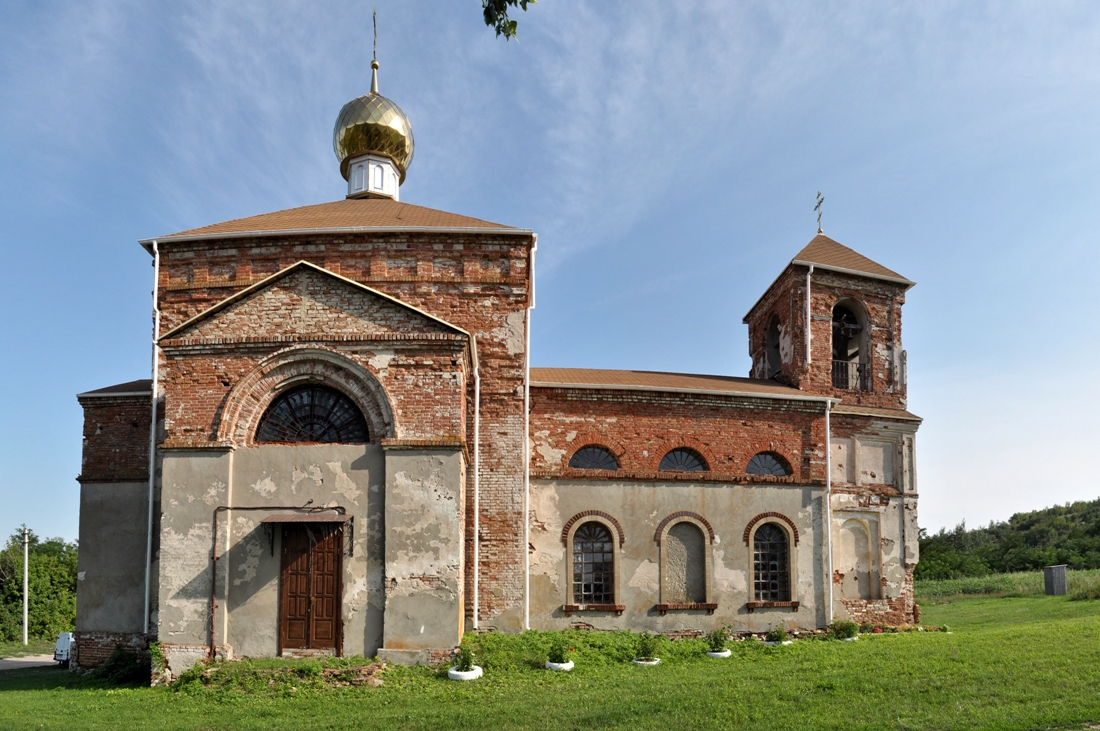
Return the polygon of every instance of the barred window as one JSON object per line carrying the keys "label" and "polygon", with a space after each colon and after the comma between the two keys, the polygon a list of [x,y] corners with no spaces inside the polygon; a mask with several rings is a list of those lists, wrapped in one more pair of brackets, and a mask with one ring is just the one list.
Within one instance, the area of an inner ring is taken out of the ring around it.
{"label": "barred window", "polygon": [[573,534],[573,602],[580,605],[591,604],[614,604],[614,560],[612,535],[607,527],[597,522],[586,522]]}
{"label": "barred window", "polygon": [[789,476],[792,472],[790,467],[786,461],[780,456],[774,453],[768,452],[762,452],[753,456],[750,460],[746,469],[746,473],[752,475],[760,475]]}
{"label": "barred window", "polygon": [[575,452],[569,462],[569,467],[583,469],[616,470],[620,468],[620,464],[614,455],[606,448],[596,445],[586,445]]}
{"label": "barred window", "polygon": [[699,453],[692,449],[683,447],[670,450],[662,459],[658,469],[662,471],[684,471],[691,472],[708,470],[709,468],[704,458]]}
{"label": "barred window", "polygon": [[368,441],[368,431],[366,422],[361,411],[348,397],[335,389],[315,384],[310,384],[290,389],[278,396],[265,411],[256,434],[256,443],[364,443]]}
{"label": "barred window", "polygon": [[789,553],[787,533],[775,523],[765,523],[756,530],[754,538],[754,588],[756,601],[790,601],[789,574]]}

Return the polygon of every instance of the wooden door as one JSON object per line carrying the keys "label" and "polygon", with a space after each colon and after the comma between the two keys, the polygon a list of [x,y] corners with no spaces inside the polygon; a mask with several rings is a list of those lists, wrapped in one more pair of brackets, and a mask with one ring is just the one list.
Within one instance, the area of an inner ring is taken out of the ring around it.
{"label": "wooden door", "polygon": [[280,587],[279,636],[280,651],[287,649],[329,649],[338,652],[340,641],[340,580],[342,568],[342,531],[339,525],[289,523],[283,527]]}

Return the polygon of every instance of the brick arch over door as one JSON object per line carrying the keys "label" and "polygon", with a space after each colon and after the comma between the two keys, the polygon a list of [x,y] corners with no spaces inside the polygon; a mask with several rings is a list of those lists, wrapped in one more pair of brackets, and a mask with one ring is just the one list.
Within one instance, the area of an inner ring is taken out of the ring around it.
{"label": "brick arch over door", "polygon": [[770,519],[777,519],[786,523],[790,530],[792,539],[794,545],[798,545],[799,535],[798,530],[794,523],[786,516],[777,512],[764,512],[754,517],[747,525],[744,532],[743,537],[745,545],[749,545],[753,529],[757,523]]}
{"label": "brick arch over door", "polygon": [[625,535],[621,525],[615,518],[606,512],[595,510],[588,510],[576,514],[565,523],[561,535],[562,544],[568,548],[569,537],[571,529],[576,523],[590,517],[599,517],[611,524],[615,529],[618,535],[619,547],[622,548],[625,542]]}
{"label": "brick arch over door", "polygon": [[261,417],[274,398],[288,388],[315,382],[332,387],[347,395],[360,409],[368,425],[370,442],[377,442],[383,438],[394,438],[397,431],[392,408],[385,390],[369,370],[339,353],[315,347],[285,349],[264,360],[231,389],[224,402],[218,427],[218,441],[225,444],[251,445]]}
{"label": "brick arch over door", "polygon": [[702,516],[697,513],[689,511],[678,511],[664,518],[658,525],[654,535],[654,539],[657,545],[661,545],[663,536],[666,528],[671,523],[680,521],[681,519],[688,518],[698,523],[705,528],[709,538],[709,542],[713,544],[715,540],[715,533],[710,523]]}

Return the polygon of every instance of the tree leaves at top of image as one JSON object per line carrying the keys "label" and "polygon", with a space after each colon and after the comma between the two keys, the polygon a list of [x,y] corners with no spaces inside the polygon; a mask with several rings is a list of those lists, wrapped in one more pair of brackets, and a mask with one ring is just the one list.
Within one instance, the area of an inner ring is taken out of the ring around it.
{"label": "tree leaves at top of image", "polygon": [[518,8],[526,12],[529,4],[535,4],[537,0],[482,0],[484,21],[486,25],[494,28],[498,37],[502,35],[508,40],[517,36],[517,21],[509,19],[509,7]]}

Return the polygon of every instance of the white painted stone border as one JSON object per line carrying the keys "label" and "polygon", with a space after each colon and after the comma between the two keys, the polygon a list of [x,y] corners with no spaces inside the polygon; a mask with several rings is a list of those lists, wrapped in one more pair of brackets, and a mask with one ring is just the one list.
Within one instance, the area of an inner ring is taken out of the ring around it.
{"label": "white painted stone border", "polygon": [[859,640],[859,636],[857,634],[857,636],[845,638],[842,638],[842,641],[850,642]]}
{"label": "white painted stone border", "polygon": [[574,666],[574,661],[568,661],[564,663],[557,663],[547,660],[545,664],[545,668],[554,671],[570,672]]}
{"label": "white painted stone border", "polygon": [[727,658],[731,656],[731,650],[727,648],[721,651],[716,652],[712,651],[707,651],[706,654],[708,657],[715,658]]}
{"label": "white painted stone border", "polygon": [[461,671],[453,666],[448,670],[448,676],[451,680],[462,681],[469,681],[477,679],[483,675],[483,671],[480,666],[474,665],[470,671]]}
{"label": "white painted stone border", "polygon": [[794,644],[792,640],[789,640],[781,642],[774,642],[764,641],[763,644],[767,646],[788,645]]}
{"label": "white painted stone border", "polygon": [[637,665],[646,666],[655,666],[660,664],[660,658],[655,658],[649,659],[635,658],[632,662]]}

